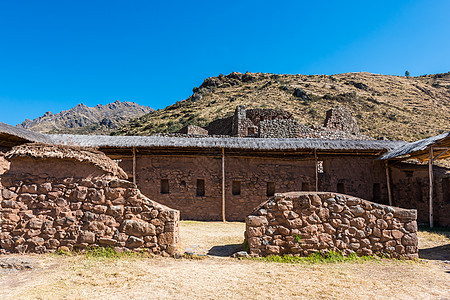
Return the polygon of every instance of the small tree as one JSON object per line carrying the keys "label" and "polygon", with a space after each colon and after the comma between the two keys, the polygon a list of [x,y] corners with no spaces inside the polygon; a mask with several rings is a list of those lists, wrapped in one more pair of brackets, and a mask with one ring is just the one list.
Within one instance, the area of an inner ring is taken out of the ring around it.
{"label": "small tree", "polygon": [[410,76],[410,74],[408,70],[406,70],[405,73],[405,77],[409,78]]}

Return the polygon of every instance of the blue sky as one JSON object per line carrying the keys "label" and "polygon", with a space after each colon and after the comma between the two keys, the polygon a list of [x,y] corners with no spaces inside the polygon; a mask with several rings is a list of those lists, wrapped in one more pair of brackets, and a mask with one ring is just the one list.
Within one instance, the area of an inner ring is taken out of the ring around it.
{"label": "blue sky", "polygon": [[81,102],[89,106],[108,103],[117,100],[132,101],[155,108],[163,108],[192,94],[192,88],[201,84],[204,78],[237,71],[300,74],[328,74],[363,71],[401,76],[408,69],[412,76],[450,71],[450,0],[418,1],[250,1],[92,1],[12,1],[0,0],[0,121],[14,125],[28,118],[33,119],[47,111],[58,112],[72,107]]}

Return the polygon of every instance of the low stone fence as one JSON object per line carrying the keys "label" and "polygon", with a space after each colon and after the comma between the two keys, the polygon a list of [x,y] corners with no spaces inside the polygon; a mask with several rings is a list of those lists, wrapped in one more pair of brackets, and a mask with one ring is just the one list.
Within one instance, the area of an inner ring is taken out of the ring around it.
{"label": "low stone fence", "polygon": [[417,237],[417,211],[382,205],[351,196],[333,193],[321,192],[290,192],[276,195],[262,204],[250,215],[246,219],[246,240],[249,246],[251,255],[261,256],[291,254],[299,256],[306,256],[319,251],[336,251],[341,252],[345,255],[355,252],[359,255],[370,255],[379,254],[397,258],[418,258]]}
{"label": "low stone fence", "polygon": [[159,204],[143,196],[132,182],[124,180],[102,176],[89,179],[65,178],[45,178],[34,176],[8,176],[4,174],[1,179],[3,186],[0,197],[0,253],[15,252],[21,253],[28,252],[40,253],[53,252],[57,250],[85,249],[89,246],[112,246],[118,251],[129,249],[138,250],[146,249],[152,253],[166,256],[174,254],[179,240],[179,212]]}

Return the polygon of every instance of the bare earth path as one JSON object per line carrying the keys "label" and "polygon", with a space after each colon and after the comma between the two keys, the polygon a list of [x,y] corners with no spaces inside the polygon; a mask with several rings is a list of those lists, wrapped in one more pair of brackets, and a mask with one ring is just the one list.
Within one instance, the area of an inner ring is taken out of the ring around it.
{"label": "bare earth path", "polygon": [[[444,235],[420,232],[420,247],[424,249],[428,259],[422,262],[382,261],[372,261],[359,263],[307,264],[286,264],[224,258],[225,253],[242,242],[244,226],[242,223],[223,223],[182,222],[181,232],[183,241],[182,248],[200,254],[211,253],[217,255],[198,260],[190,259],[156,258],[123,258],[119,259],[91,258],[82,255],[69,257],[53,255],[0,256],[0,261],[12,258],[24,259],[33,263],[34,269],[14,270],[0,269],[0,299],[98,299],[102,298],[127,299],[190,299],[194,298],[209,299],[242,299],[246,298],[257,299],[269,298],[276,299],[318,299],[322,298],[333,299],[351,298],[368,299],[382,299],[389,298],[404,299],[417,298],[450,299],[450,271],[445,260],[450,239]],[[218,250],[215,254],[211,248]]]}

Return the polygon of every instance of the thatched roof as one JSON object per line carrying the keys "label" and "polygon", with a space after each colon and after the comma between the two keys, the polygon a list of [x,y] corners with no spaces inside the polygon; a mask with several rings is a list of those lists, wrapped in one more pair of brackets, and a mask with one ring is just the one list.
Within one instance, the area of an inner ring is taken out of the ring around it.
{"label": "thatched roof", "polygon": [[34,142],[49,143],[51,142],[49,136],[44,134],[39,133],[29,130],[13,126],[0,122],[0,145],[9,146],[13,146],[25,142]]}
{"label": "thatched roof", "polygon": [[0,135],[3,131],[11,137],[16,137],[19,139],[16,144],[27,142],[34,142],[43,143],[51,145],[63,145],[81,147],[127,148],[135,147],[154,148],[218,148],[252,150],[306,150],[313,149],[320,150],[351,151],[355,152],[360,151],[389,151],[406,143],[399,141],[367,140],[340,140],[318,139],[280,138],[248,138],[226,137],[176,137],[154,136],[114,136],[92,135],[87,136],[81,135],[62,135],[42,134],[8,125],[0,122]]}
{"label": "thatched roof", "polygon": [[[450,147],[450,131],[439,135],[413,142],[405,144],[388,152],[380,158],[384,160],[397,158],[401,157],[404,159],[416,158],[423,161],[429,160],[428,159],[430,147]],[[442,159],[450,157],[450,151],[446,154],[441,156]]]}
{"label": "thatched roof", "polygon": [[314,139],[280,138],[236,138],[232,137],[228,138],[206,137],[175,137],[153,136],[92,136],[70,135],[52,135],[51,137],[53,144],[69,145],[85,147],[100,147],[122,148],[141,147],[164,148],[218,148],[233,149],[256,150],[305,150],[309,149],[326,150],[352,150],[356,151],[361,150],[375,151],[390,150],[405,144],[405,142],[399,141],[363,140],[336,140]]}
{"label": "thatched roof", "polygon": [[51,158],[58,159],[75,160],[79,162],[87,163],[91,164],[104,171],[113,175],[117,176],[122,179],[127,179],[126,173],[112,160],[104,154],[104,153],[94,149],[51,145],[35,143],[29,143],[14,147],[13,149],[6,154],[6,158],[9,160],[19,157],[27,157],[35,159],[47,159]]}

